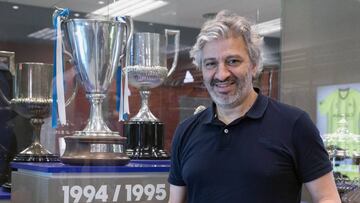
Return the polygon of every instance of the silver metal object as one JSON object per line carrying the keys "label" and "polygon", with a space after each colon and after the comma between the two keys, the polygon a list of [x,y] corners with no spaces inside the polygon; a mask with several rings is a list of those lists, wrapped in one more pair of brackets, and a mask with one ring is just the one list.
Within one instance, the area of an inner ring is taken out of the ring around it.
{"label": "silver metal object", "polygon": [[196,114],[201,112],[206,109],[206,107],[202,105],[199,105],[195,110],[193,114],[195,115]]}
{"label": "silver metal object", "polygon": [[80,75],[80,79],[86,91],[89,100],[91,104],[90,116],[89,121],[85,129],[76,133],[78,135],[96,136],[117,135],[118,133],[110,131],[103,119],[102,112],[102,102],[105,97],[109,85],[119,64],[119,60],[123,57],[125,50],[127,39],[131,34],[124,31],[131,29],[125,22],[85,19],[71,19],[64,22],[65,35],[68,38],[75,64],[76,71]]}
{"label": "silver metal object", "polygon": [[[132,22],[130,17],[126,17],[121,21],[86,19],[65,19],[63,23],[64,36],[74,60],[76,70],[83,85],[86,91],[86,96],[91,104],[90,115],[87,126],[81,131],[76,131],[74,136],[64,137],[66,144],[65,152],[61,158],[62,162],[72,164],[87,164],[91,165],[104,164],[105,160],[107,164],[128,164],[129,158],[123,153],[124,149],[120,146],[109,146],[112,145],[118,145],[125,142],[124,138],[120,136],[118,132],[114,132],[110,130],[103,119],[102,110],[102,104],[109,86],[119,64],[120,59],[124,56],[127,44],[132,34]],[[106,152],[107,158],[103,155],[99,155]],[[110,158],[113,162],[109,161],[109,156]]]}
{"label": "silver metal object", "polygon": [[33,132],[34,136],[32,144],[16,156],[13,161],[47,162],[59,161],[59,158],[46,149],[43,145],[40,144],[40,134],[41,126],[44,122],[43,119],[49,115],[52,99],[52,86],[53,68],[52,64],[36,63],[20,63],[15,67],[14,74],[14,98],[8,101],[0,90],[0,95],[16,112],[25,117],[29,118],[34,130]]}
{"label": "silver metal object", "polygon": [[[165,37],[157,33],[150,33],[146,32],[142,33],[134,33],[132,42],[127,52],[127,57],[125,70],[128,75],[130,85],[131,85],[139,89],[141,97],[141,107],[138,113],[129,120],[131,121],[140,121],[159,122],[159,119],[153,115],[148,106],[148,99],[150,95],[150,89],[160,86],[168,76],[170,76],[174,71],[177,64],[179,47],[180,31],[176,30],[171,30],[165,29]],[[170,35],[174,35],[174,49],[175,47],[173,63],[169,71],[167,67],[167,52],[168,38]]]}

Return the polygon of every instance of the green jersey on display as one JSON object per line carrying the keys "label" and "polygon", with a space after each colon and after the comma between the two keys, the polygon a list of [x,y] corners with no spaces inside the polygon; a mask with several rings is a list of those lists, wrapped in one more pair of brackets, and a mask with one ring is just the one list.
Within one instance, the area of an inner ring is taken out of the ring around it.
{"label": "green jersey on display", "polygon": [[333,92],[329,95],[323,100],[319,104],[319,109],[321,114],[326,115],[327,123],[326,133],[335,133],[339,126],[340,121],[343,117],[347,121],[347,125],[349,132],[355,134],[359,134],[360,105],[360,92],[356,90],[349,88],[344,89],[339,89]]}

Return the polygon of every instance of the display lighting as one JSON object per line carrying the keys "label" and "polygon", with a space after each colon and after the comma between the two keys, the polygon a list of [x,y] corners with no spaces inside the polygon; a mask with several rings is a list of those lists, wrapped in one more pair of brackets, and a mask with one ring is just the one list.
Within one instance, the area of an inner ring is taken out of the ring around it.
{"label": "display lighting", "polygon": [[[138,16],[156,9],[164,6],[169,3],[162,0],[119,0],[92,12],[91,11],[91,15],[105,15],[114,17],[117,16],[129,16],[133,17]],[[33,38],[49,40],[54,40],[54,29],[49,28],[45,28],[30,34],[26,37]]]}
{"label": "display lighting", "polygon": [[120,0],[113,3],[112,3],[90,13],[93,15],[102,15],[115,17],[116,16],[128,16],[135,17],[154,10],[158,8],[162,7],[168,4],[169,3],[162,0]]}
{"label": "display lighting", "polygon": [[45,28],[40,30],[27,35],[27,37],[32,38],[48,40],[54,40],[55,30],[51,28]]}
{"label": "display lighting", "polygon": [[257,24],[251,27],[257,31],[259,35],[263,36],[277,32],[279,32],[281,29],[281,23],[280,18],[279,18],[272,20]]}
{"label": "display lighting", "polygon": [[194,79],[191,73],[189,73],[191,72],[187,70],[185,76],[185,77],[183,81],[183,83],[190,83],[194,82]]}

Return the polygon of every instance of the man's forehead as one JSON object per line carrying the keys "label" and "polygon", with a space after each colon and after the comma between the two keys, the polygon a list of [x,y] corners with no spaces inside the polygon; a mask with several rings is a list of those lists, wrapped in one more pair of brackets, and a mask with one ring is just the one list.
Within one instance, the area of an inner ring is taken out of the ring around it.
{"label": "man's forehead", "polygon": [[[223,54],[225,55],[221,55],[221,58],[225,59],[232,58],[241,58],[243,57],[239,54]],[[210,56],[205,56],[203,59],[203,61],[210,60],[214,60],[219,58],[220,57]]]}
{"label": "man's forehead", "polygon": [[202,50],[206,52],[211,52],[222,51],[232,49],[240,49],[238,48],[245,50],[247,49],[247,46],[243,38],[235,37],[237,38],[223,38],[209,41],[203,46]]}
{"label": "man's forehead", "polygon": [[232,40],[238,40],[244,42],[245,42],[244,37],[242,35],[238,35],[233,34],[225,36],[221,36],[214,38],[208,38],[208,39],[204,44],[204,46],[209,43],[219,42],[223,41]]}

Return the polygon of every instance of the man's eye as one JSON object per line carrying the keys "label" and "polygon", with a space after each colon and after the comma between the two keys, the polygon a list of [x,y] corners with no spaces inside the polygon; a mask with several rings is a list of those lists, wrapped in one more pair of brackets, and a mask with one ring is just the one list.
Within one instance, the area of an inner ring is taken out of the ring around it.
{"label": "man's eye", "polygon": [[204,64],[206,68],[214,68],[216,66],[216,62],[205,62],[205,64]]}
{"label": "man's eye", "polygon": [[228,61],[227,59],[227,64],[232,65],[237,65],[241,63],[241,60],[237,59],[229,59]]}

